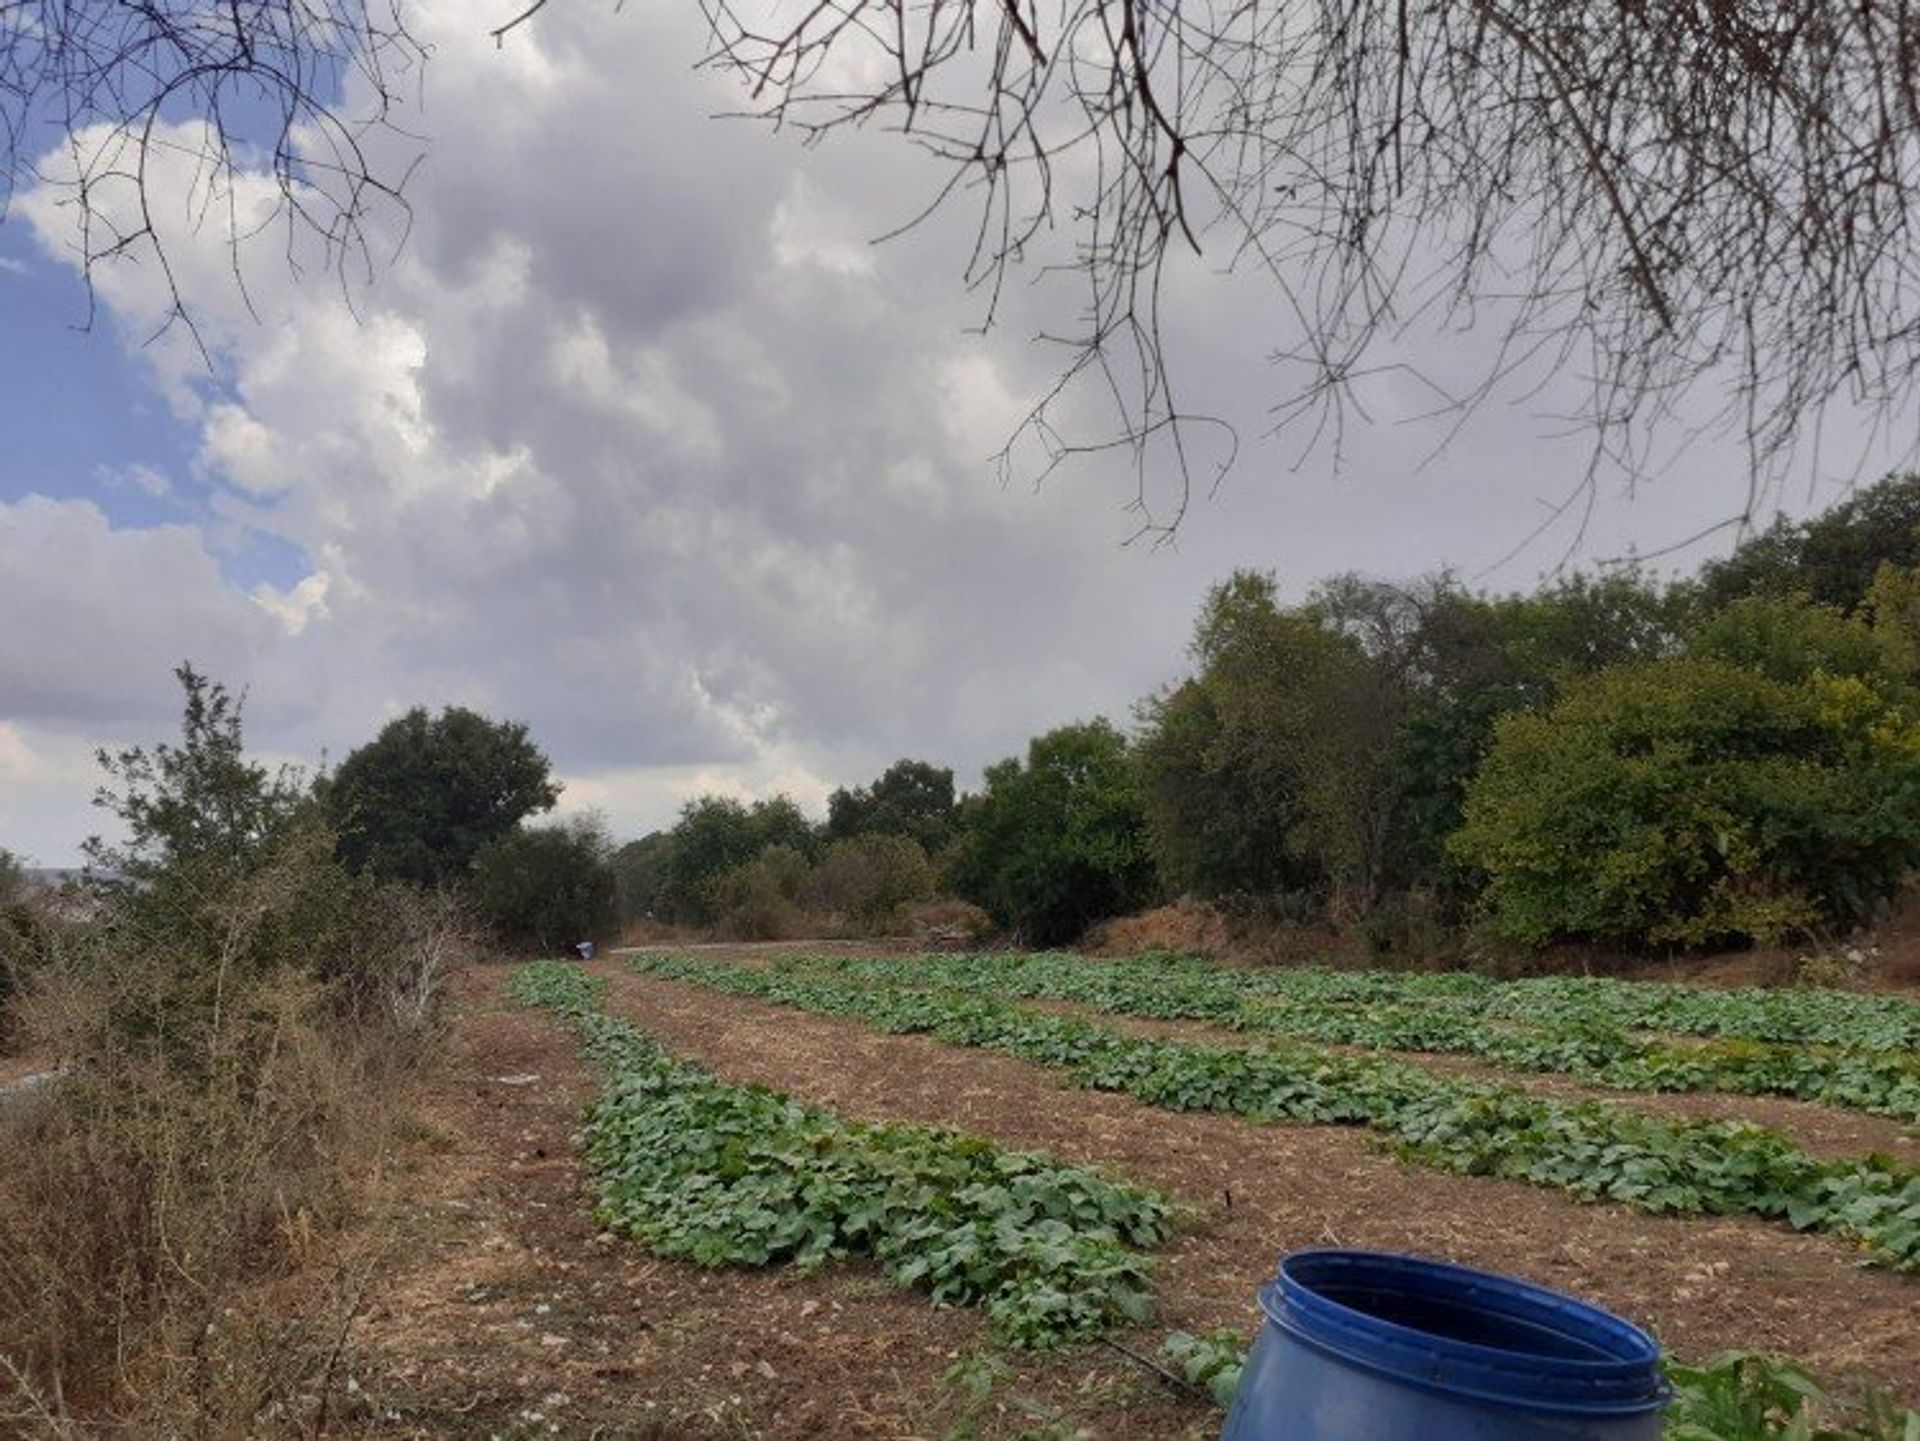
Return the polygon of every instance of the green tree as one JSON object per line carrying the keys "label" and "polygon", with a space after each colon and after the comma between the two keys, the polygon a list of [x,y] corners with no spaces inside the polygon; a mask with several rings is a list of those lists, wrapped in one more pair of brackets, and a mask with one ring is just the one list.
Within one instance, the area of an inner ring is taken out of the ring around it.
{"label": "green tree", "polygon": [[928,855],[938,855],[951,840],[956,807],[953,771],[907,758],[894,763],[868,787],[839,788],[829,795],[826,835],[831,839],[845,839],[868,834],[907,836],[917,842]]}
{"label": "green tree", "polygon": [[354,750],[325,787],[343,858],[350,868],[382,878],[430,886],[464,882],[479,851],[490,842],[511,833],[527,816],[550,808],[560,795],[546,756],[531,742],[524,724],[494,721],[463,707],[447,707],[435,718],[419,706],[386,725],[374,740]]}
{"label": "green tree", "polygon": [[806,898],[815,908],[845,917],[858,926],[871,931],[897,924],[908,906],[931,897],[935,888],[934,871],[922,846],[908,835],[872,833],[830,842],[807,884]]}
{"label": "green tree", "polygon": [[1742,542],[1728,558],[1703,566],[1697,585],[1699,605],[1709,613],[1743,597],[1804,595],[1817,603],[1850,612],[1865,600],[1882,563],[1910,567],[1920,562],[1920,474],[1893,474],[1817,516],[1798,522],[1779,516],[1767,530]]}
{"label": "green tree", "polygon": [[987,769],[984,789],[965,810],[962,836],[950,877],[957,891],[1032,944],[1045,945],[1070,940],[1094,921],[1136,908],[1151,898],[1155,882],[1143,805],[1124,737],[1103,719],[1056,729],[1030,742],[1025,760],[1013,756]]}
{"label": "green tree", "polygon": [[1817,674],[1892,681],[1896,666],[1883,639],[1869,620],[1796,594],[1782,596],[1760,595],[1738,599],[1706,619],[1686,644],[1687,653],[1749,668],[1787,684],[1798,684]]}
{"label": "green tree", "polygon": [[730,797],[706,795],[687,802],[663,852],[657,902],[673,920],[700,925],[711,924],[718,916],[720,901],[713,888],[722,876],[748,864],[769,848],[784,847],[807,859],[817,850],[816,834],[793,799],[782,794],[747,805]]}
{"label": "green tree", "polygon": [[1564,684],[1608,666],[1662,658],[1675,650],[1686,614],[1685,600],[1637,571],[1622,569],[1600,576],[1570,575],[1527,594],[1488,596],[1469,594],[1444,575],[1427,586],[1413,648],[1411,694],[1394,743],[1393,768],[1401,810],[1400,851],[1406,876],[1460,903],[1478,884],[1447,845],[1460,824],[1466,791],[1492,743],[1495,727],[1502,715],[1548,705]]}
{"label": "green tree", "polygon": [[1192,648],[1198,671],[1189,682],[1146,703],[1138,755],[1157,856],[1170,883],[1204,894],[1274,894],[1311,888],[1365,909],[1389,883],[1398,802],[1392,788],[1392,741],[1407,699],[1407,643],[1416,609],[1404,592],[1350,578],[1320,591],[1305,608],[1282,609],[1272,576],[1240,571],[1212,591],[1201,611]]}
{"label": "green tree", "polygon": [[1920,727],[1859,678],[1818,674],[1793,684],[1721,660],[1688,658],[1614,668],[1573,683],[1545,712],[1513,714],[1499,723],[1494,746],[1472,785],[1455,849],[1487,877],[1484,912],[1495,933],[1528,946],[1569,938],[1624,944],[1707,944],[1772,939],[1822,926],[1848,926],[1866,920],[1920,858]]}
{"label": "green tree", "polygon": [[560,952],[577,941],[598,937],[613,920],[615,888],[611,843],[602,825],[591,819],[576,819],[563,824],[519,828],[486,844],[475,858],[470,885],[475,907],[506,943],[544,953]]}
{"label": "green tree", "polygon": [[315,819],[305,775],[289,767],[273,773],[246,757],[242,731],[244,701],[184,663],[173,672],[185,693],[180,743],[95,753],[110,782],[97,790],[93,803],[117,817],[125,833],[122,841],[91,837],[82,848],[98,884],[125,895],[174,883],[214,890],[253,869],[297,824]]}
{"label": "green tree", "polygon": [[673,846],[673,839],[667,832],[657,831],[618,847],[611,859],[615,883],[615,910],[618,923],[623,927],[657,916],[663,908],[662,893],[667,881],[668,862]]}

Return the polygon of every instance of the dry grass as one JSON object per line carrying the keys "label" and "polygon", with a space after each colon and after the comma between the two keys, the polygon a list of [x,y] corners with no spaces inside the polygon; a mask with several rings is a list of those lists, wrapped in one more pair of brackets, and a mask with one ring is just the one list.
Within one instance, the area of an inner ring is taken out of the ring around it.
{"label": "dry grass", "polygon": [[60,1058],[62,1081],[0,1113],[0,1149],[11,1161],[0,1175],[0,1432],[14,1425],[27,1434],[228,1437],[307,1433],[324,1420],[332,1370],[380,1257],[384,1164],[403,1110],[410,1063],[394,1033],[343,1022],[314,983],[288,971],[235,990],[188,1045],[157,1045],[118,1033],[109,1021],[133,991],[165,982],[149,974],[92,974],[47,985],[26,1011],[40,1050]]}

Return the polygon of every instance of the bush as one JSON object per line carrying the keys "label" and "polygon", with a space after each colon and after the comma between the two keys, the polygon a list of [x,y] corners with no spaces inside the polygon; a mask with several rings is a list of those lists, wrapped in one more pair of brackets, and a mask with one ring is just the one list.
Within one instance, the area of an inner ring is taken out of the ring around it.
{"label": "bush", "polygon": [[807,930],[799,899],[811,876],[806,856],[793,847],[776,845],[768,848],[750,861],[729,870],[710,883],[708,903],[716,932],[724,938],[747,941],[791,939]]}
{"label": "bush", "polygon": [[1472,784],[1454,852],[1487,875],[1484,914],[1495,936],[1531,946],[1562,939],[1685,945],[1772,940],[1822,927],[1862,923],[1920,859],[1920,728],[1862,680],[1817,674],[1795,685],[1717,660],[1693,659],[1615,668],[1574,684],[1549,711],[1504,719],[1486,762]]}
{"label": "bush", "polygon": [[339,1343],[372,1271],[346,1239],[392,1131],[394,1104],[457,940],[439,902],[398,905],[403,895],[345,872],[312,792],[293,771],[272,775],[245,757],[237,700],[185,667],[186,710],[179,743],[103,757],[110,781],[100,799],[126,826],[124,844],[88,843],[89,858],[106,869],[87,915],[61,924],[58,962],[42,971],[24,1019],[62,1074],[31,1103],[0,1108],[0,1356],[10,1364],[0,1387],[0,1421],[31,1418],[58,1434],[239,1436],[297,1429],[329,1382]]}
{"label": "bush", "polygon": [[615,882],[610,860],[611,846],[602,827],[592,820],[577,820],[568,824],[517,830],[487,845],[476,857],[469,887],[478,914],[505,944],[552,955],[612,925]]}
{"label": "bush", "polygon": [[748,805],[728,797],[706,795],[687,802],[659,857],[654,899],[665,919],[695,925],[713,925],[721,916],[716,904],[721,879],[771,848],[784,848],[808,859],[815,853],[815,835],[794,801],[783,794]]}
{"label": "bush", "polygon": [[1136,908],[1152,896],[1155,880],[1142,799],[1124,740],[1105,720],[1059,728],[1031,741],[1025,762],[1013,757],[987,769],[985,792],[971,800],[963,818],[963,838],[950,875],[956,890],[1032,944],[1047,945],[1071,940],[1097,920]]}
{"label": "bush", "polygon": [[918,843],[905,835],[870,834],[831,843],[805,887],[806,899],[813,908],[844,918],[857,927],[873,933],[900,926],[907,908],[934,895],[934,876],[926,854]]}

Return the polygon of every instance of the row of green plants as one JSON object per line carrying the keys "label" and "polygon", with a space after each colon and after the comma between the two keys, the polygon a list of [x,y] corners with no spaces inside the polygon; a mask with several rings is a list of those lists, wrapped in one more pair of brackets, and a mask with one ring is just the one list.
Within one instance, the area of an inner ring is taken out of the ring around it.
{"label": "row of green plants", "polygon": [[1057,1069],[1085,1088],[1126,1093],[1148,1104],[1176,1111],[1215,1111],[1267,1122],[1364,1126],[1378,1133],[1406,1157],[1437,1168],[1555,1187],[1581,1199],[1614,1201],[1650,1213],[1755,1214],[1847,1239],[1872,1263],[1903,1270],[1920,1269],[1920,1175],[1887,1156],[1818,1161],[1777,1132],[1744,1123],[1667,1120],[1602,1102],[1565,1102],[1533,1096],[1515,1088],[1440,1076],[1405,1061],[1336,1052],[1296,1043],[1248,1048],[1139,1038],[1079,1018],[1051,1015],[976,996],[872,985],[777,970],[754,970],[713,960],[646,956],[632,962],[643,973],[859,1021],[895,1033],[925,1033],[948,1044],[987,1048]]}
{"label": "row of green plants", "polygon": [[[1308,970],[1245,972],[1163,956],[1108,963],[1062,953],[989,953],[932,957],[817,957],[784,959],[778,964],[897,984],[936,986],[968,993],[1075,1003],[1122,1015],[1214,1021],[1240,1030],[1375,1049],[1467,1055],[1513,1069],[1562,1074],[1593,1084],[1643,1091],[1711,1091],[1784,1096],[1842,1106],[1905,1121],[1920,1121],[1920,1060],[1907,1045],[1912,1030],[1920,1029],[1920,1004],[1886,997],[1824,992],[1813,995],[1762,991],[1678,994],[1672,986],[1649,1004],[1637,995],[1641,982],[1583,981],[1577,993],[1556,982],[1484,983],[1479,989],[1422,987],[1425,977]],[[1707,1043],[1671,1041],[1631,1030],[1636,1015],[1684,1013],[1698,1026],[1719,1025],[1734,1036]],[[1748,1033],[1774,1031],[1781,1018],[1821,1033],[1885,1036],[1886,1045],[1812,1049],[1802,1042],[1748,1039]],[[1780,1002],[1812,1001],[1802,1016]]]}
{"label": "row of green plants", "polygon": [[846,1256],[871,1256],[898,1285],[923,1287],[938,1302],[982,1305],[1006,1343],[1045,1348],[1148,1320],[1150,1263],[1143,1253],[1169,1235],[1170,1206],[1159,1196],[1038,1155],[1005,1150],[964,1134],[903,1125],[853,1123],[769,1089],[727,1084],[698,1066],[676,1059],[634,1026],[602,1008],[603,983],[568,965],[542,961],[518,970],[510,984],[516,999],[551,1010],[578,1034],[604,1080],[586,1127],[585,1154],[600,1191],[600,1219],[658,1254],[710,1266],[790,1264],[809,1269]]}
{"label": "row of green plants", "polygon": [[[1161,952],[1109,962],[1060,952],[998,953],[914,957],[905,962],[918,974],[962,977],[983,967],[1032,965],[1039,971],[1072,967],[1129,987],[1141,1005],[1152,1005],[1156,996],[1205,994],[1223,1018],[1238,1004],[1270,999],[1314,1008],[1415,1004],[1525,1023],[1658,1031],[1724,1039],[1893,1050],[1920,1048],[1920,1002],[1897,995],[1820,989],[1712,988],[1605,977],[1555,976],[1506,981],[1462,971],[1423,973],[1302,966],[1243,969]],[[864,958],[831,958],[822,963],[858,970]]]}

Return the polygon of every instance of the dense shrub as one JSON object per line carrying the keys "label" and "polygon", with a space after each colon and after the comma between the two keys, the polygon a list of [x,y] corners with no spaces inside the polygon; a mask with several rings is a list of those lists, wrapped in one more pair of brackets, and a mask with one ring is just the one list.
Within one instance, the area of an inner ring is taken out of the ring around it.
{"label": "dense shrub", "polygon": [[768,849],[780,847],[809,860],[817,849],[815,833],[792,798],[780,795],[748,805],[728,797],[706,795],[687,802],[660,855],[655,904],[665,919],[696,925],[712,925],[720,916],[716,886],[722,876],[748,864]]}
{"label": "dense shrub", "polygon": [[807,928],[799,900],[812,875],[806,856],[790,845],[771,845],[749,860],[712,879],[707,886],[707,904],[716,933],[727,939],[752,941],[788,939],[802,934]]}
{"label": "dense shrub", "polygon": [[925,852],[916,841],[904,835],[875,833],[830,843],[810,878],[804,895],[812,909],[844,918],[860,929],[873,931],[899,925],[907,908],[934,895],[934,874]]}
{"label": "dense shrub", "polygon": [[506,944],[551,955],[581,940],[596,937],[612,923],[615,881],[610,861],[611,846],[601,825],[587,819],[566,824],[519,829],[487,845],[475,858],[470,888],[478,914]]}
{"label": "dense shrub", "polygon": [[1633,944],[1742,942],[1864,921],[1920,858],[1920,729],[1859,678],[1815,675],[1795,685],[1719,660],[1687,659],[1616,668],[1574,684],[1551,710],[1507,717],[1471,790],[1455,850],[1487,875],[1484,914],[1496,934],[1531,946],[1567,937]]}
{"label": "dense shrub", "polygon": [[983,906],[996,921],[1034,944],[1054,944],[1077,936],[1094,921],[1135,908],[1152,898],[1155,881],[1143,806],[1124,738],[1104,720],[1058,728],[1030,742],[1026,759],[1010,758],[987,768],[985,790],[966,807],[962,840],[950,877],[960,895]]}

